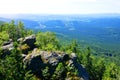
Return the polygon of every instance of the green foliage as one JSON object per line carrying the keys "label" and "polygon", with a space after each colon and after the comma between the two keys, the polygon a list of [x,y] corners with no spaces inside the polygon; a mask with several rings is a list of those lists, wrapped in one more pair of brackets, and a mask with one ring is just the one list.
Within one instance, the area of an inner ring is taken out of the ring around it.
{"label": "green foliage", "polygon": [[[0,57],[0,80],[27,80],[31,78],[28,74],[28,76],[26,75],[27,71],[26,71],[23,66],[22,55],[21,57],[22,52],[18,50],[17,51],[18,44],[15,42],[14,45],[14,49],[12,50],[10,55],[5,57],[6,58],[2,58],[2,60]],[[8,41],[10,39],[14,40],[15,41],[19,38],[24,37],[27,35],[33,34],[31,33],[33,32],[29,30],[25,30],[25,29],[23,24],[20,20],[17,25],[15,25],[15,21],[13,20],[9,23],[5,23],[1,25],[0,26],[0,53],[2,53],[1,44],[2,46],[3,42]]]}
{"label": "green foliage", "polygon": [[0,65],[1,63],[0,69],[2,76],[1,75],[1,80],[3,79],[4,80],[12,79],[15,80],[13,79],[17,80],[16,79],[19,80],[20,80],[20,77],[22,80],[22,76],[25,74],[22,74],[22,69],[23,71],[22,66],[22,62],[21,64],[20,60],[21,62],[20,53],[15,49],[11,51],[13,52],[8,56],[5,57],[5,59],[1,60]]}
{"label": "green foliage", "polygon": [[45,80],[48,80],[50,77],[49,67],[44,67],[46,68],[42,70],[42,74]]}
{"label": "green foliage", "polygon": [[105,68],[105,64],[104,59],[100,59],[98,60],[94,58],[92,62],[93,62],[93,66],[92,64],[90,71],[89,69],[90,78],[93,79],[98,80],[102,80],[103,74],[104,76]]}
{"label": "green foliage", "polygon": [[[40,48],[42,50],[54,51],[59,50],[69,53],[73,53],[72,52],[76,53],[76,54],[78,58],[77,60],[79,63],[84,65],[86,69],[89,74],[91,80],[120,80],[120,67],[114,63],[112,63],[109,59],[107,63],[104,58],[93,56],[92,54],[92,50],[88,47],[89,48],[82,50],[84,49],[80,47],[76,40],[73,40],[70,44],[70,42],[65,43],[67,44],[60,44],[65,41],[59,42],[58,40],[55,34],[56,33],[48,32],[38,32],[40,33],[36,33],[36,46]],[[22,52],[18,47],[19,43],[15,42],[18,38],[25,37],[34,33],[33,32],[32,30],[26,30],[24,27],[24,25],[20,20],[17,25],[13,19],[10,23],[5,23],[1,25],[0,26],[0,53],[2,53],[1,45],[2,45],[4,41],[9,41],[7,40],[12,39],[14,42],[14,49],[10,52],[12,53],[4,58],[1,58],[0,56],[0,80],[36,80],[36,79],[33,74],[30,74],[30,71],[26,71],[23,65],[23,60],[22,55],[21,57]],[[72,77],[69,79],[75,79],[74,76],[75,78],[78,74],[77,68],[76,70],[74,66],[69,66],[67,65],[63,62],[62,62],[58,64],[58,65],[53,73],[54,74],[50,74],[50,70],[48,66],[45,67],[42,71],[42,75],[44,80],[52,79],[53,80],[65,79],[67,77]],[[23,49],[23,50],[29,48],[27,45],[24,45],[20,48]]]}
{"label": "green foliage", "polygon": [[55,35],[54,33],[50,32],[43,32],[45,33],[40,32],[38,34],[37,32],[36,39],[36,45],[38,45],[40,49],[45,50],[50,50],[48,51],[52,50],[50,51],[54,50],[57,50],[59,46],[58,41],[58,40]]}
{"label": "green foliage", "polygon": [[0,25],[4,24],[4,21],[0,21]]}
{"label": "green foliage", "polygon": [[24,24],[20,21],[19,21],[17,26],[16,29],[17,31],[15,32],[19,35],[16,36],[19,38],[21,37],[25,37],[26,31],[25,33]]}
{"label": "green foliage", "polygon": [[26,30],[27,33],[26,36],[32,35],[34,33],[33,30]]}
{"label": "green foliage", "polygon": [[31,76],[25,74],[29,71],[26,71],[23,65],[23,60],[21,59],[23,59],[21,55],[22,53],[19,51],[17,49],[18,44],[15,42],[14,45],[14,49],[12,50],[10,55],[5,57],[6,58],[0,59],[0,66],[1,64],[0,69],[0,80],[27,80],[33,76]]}
{"label": "green foliage", "polygon": [[106,67],[106,68],[103,78],[105,80],[119,80],[120,78],[119,74],[120,76],[120,71],[116,64],[112,63],[110,65],[109,63]]}
{"label": "green foliage", "polygon": [[67,65],[66,67],[67,73],[67,77],[76,76],[78,75],[78,71],[73,65],[71,66],[72,65]]}
{"label": "green foliage", "polygon": [[9,40],[9,36],[7,32],[6,31],[2,31],[1,33],[0,31],[0,47],[2,45],[4,41],[8,41]]}
{"label": "green foliage", "polygon": [[37,80],[37,78],[32,74],[30,74],[30,71],[26,71],[28,72],[25,72],[24,80]]}
{"label": "green foliage", "polygon": [[66,75],[65,70],[65,68],[63,64],[64,63],[59,63],[53,75],[52,76],[52,80],[57,80],[66,78],[65,77],[65,73]]}
{"label": "green foliage", "polygon": [[90,72],[90,71],[92,67],[92,61],[91,54],[89,46],[86,51],[87,55],[86,56],[86,67],[89,72]]}
{"label": "green foliage", "polygon": [[78,45],[76,40],[73,40],[71,43],[63,46],[61,46],[61,50],[67,52],[68,53],[72,53],[72,52],[76,53],[79,52]]}
{"label": "green foliage", "polygon": [[79,54],[77,54],[78,56],[78,60],[81,64],[85,65],[85,67],[88,72],[90,76],[90,80],[119,80],[120,79],[119,75],[120,75],[119,67],[116,65],[115,64],[115,63],[108,62],[104,61],[106,60],[100,57],[96,57],[92,55],[91,56],[91,51],[89,47],[86,49],[86,50]]}
{"label": "green foliage", "polygon": [[[10,38],[14,40],[14,41],[18,39],[18,38],[25,37],[27,34],[26,29],[25,31],[24,25],[21,21],[17,22],[19,23],[15,25],[15,21],[13,20],[9,23],[4,23],[4,24],[0,26],[0,31],[6,31],[8,33],[9,37]],[[30,33],[29,30],[28,32]]]}

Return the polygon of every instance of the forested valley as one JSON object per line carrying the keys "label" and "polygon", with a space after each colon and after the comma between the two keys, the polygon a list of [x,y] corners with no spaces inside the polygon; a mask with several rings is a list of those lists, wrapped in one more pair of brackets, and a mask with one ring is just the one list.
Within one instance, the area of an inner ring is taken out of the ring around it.
{"label": "forested valley", "polygon": [[48,31],[44,32],[40,31],[36,32],[32,30],[26,29],[24,25],[20,20],[16,25],[14,20],[10,21],[12,22],[1,22],[0,25],[0,80],[120,80],[120,66],[109,59],[107,60],[101,56],[96,56],[92,54],[92,50],[91,47],[87,46],[83,49],[78,42],[74,39],[70,41],[60,40],[59,39],[54,32],[50,32]]}

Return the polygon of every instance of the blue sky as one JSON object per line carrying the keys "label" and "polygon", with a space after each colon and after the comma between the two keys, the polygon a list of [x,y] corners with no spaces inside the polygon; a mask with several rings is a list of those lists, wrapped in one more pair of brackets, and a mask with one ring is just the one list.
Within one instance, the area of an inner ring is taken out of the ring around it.
{"label": "blue sky", "polygon": [[120,13],[120,0],[0,0],[0,14],[29,14],[27,13],[32,14],[87,14],[104,13]]}

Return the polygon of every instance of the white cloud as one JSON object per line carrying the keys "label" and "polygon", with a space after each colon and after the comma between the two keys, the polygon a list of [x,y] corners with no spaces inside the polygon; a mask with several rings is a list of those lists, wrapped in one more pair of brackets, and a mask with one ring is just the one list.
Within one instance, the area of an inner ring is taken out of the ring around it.
{"label": "white cloud", "polygon": [[61,14],[72,14],[77,13],[75,14],[84,13],[97,13],[118,12],[120,13],[120,0],[118,3],[117,0],[0,0],[0,11],[1,15],[3,13],[40,13],[44,14],[42,13]]}

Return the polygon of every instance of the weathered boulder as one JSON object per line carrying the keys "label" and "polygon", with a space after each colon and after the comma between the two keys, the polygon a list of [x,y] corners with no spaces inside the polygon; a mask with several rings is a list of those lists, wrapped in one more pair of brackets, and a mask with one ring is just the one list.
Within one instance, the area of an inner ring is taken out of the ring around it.
{"label": "weathered boulder", "polygon": [[[31,35],[29,36],[24,38],[23,42],[22,43],[22,44],[26,44],[32,49],[36,46],[34,44],[36,40],[36,36],[35,35]],[[20,41],[21,41],[21,39],[17,40]]]}
{"label": "weathered boulder", "polygon": [[33,50],[35,48],[35,44],[34,44],[36,41],[36,37],[33,33],[33,35],[31,35],[27,37],[23,38],[19,38],[17,41],[20,45],[19,44],[18,50],[22,51],[22,53],[27,54],[28,54],[28,51]]}
{"label": "weathered boulder", "polygon": [[6,45],[5,45],[1,47],[3,51],[4,50],[11,50],[15,47],[13,47],[13,43],[11,43]]}
{"label": "weathered boulder", "polygon": [[4,46],[8,45],[12,43],[12,39],[9,39],[9,41],[5,41],[2,46]]}
{"label": "weathered boulder", "polygon": [[[27,66],[31,66],[31,63],[32,63],[31,61],[33,61],[34,63],[33,64],[35,64],[36,62],[37,64],[40,65],[37,63],[36,57],[38,57],[39,56],[39,59],[38,60],[42,60],[42,63],[47,64],[47,65],[56,66],[61,61],[62,57],[60,56],[57,53],[54,52],[40,51],[37,48],[34,49],[31,54],[29,54],[24,58],[24,60],[23,60],[25,64],[27,64]],[[34,62],[34,59],[35,59],[35,62]],[[40,62],[41,62],[41,61]],[[40,63],[41,64],[41,63]],[[43,64],[42,64],[43,65]],[[35,67],[35,66],[34,66]]]}
{"label": "weathered boulder", "polygon": [[[65,56],[65,53],[59,54],[61,53],[59,52],[53,52],[41,51],[36,48],[31,52],[33,53],[26,55],[23,61],[25,65],[27,70],[31,70],[31,72],[37,74],[35,73],[39,74],[37,73],[42,71],[42,69],[43,69],[47,66],[52,67],[50,69],[52,72],[52,74],[55,69],[55,67],[60,63],[58,62],[62,62],[64,58],[63,57]],[[64,54],[64,56],[62,55]]]}
{"label": "weathered boulder", "polygon": [[13,43],[11,39],[10,41],[6,42],[4,42],[2,48],[1,46],[2,52],[2,53],[1,57],[4,58],[5,56],[10,54],[12,49],[14,49]]}
{"label": "weathered boulder", "polygon": [[41,73],[43,72],[41,72],[47,65],[49,68],[50,72],[54,73],[55,69],[60,62],[64,63],[64,65],[67,61],[68,62],[67,66],[72,67],[78,69],[78,77],[84,80],[89,80],[89,76],[84,67],[77,62],[77,57],[75,53],[71,53],[71,55],[65,54],[67,53],[59,52],[54,52],[40,51],[39,49],[35,48],[32,52],[31,54],[26,55],[23,61],[25,65],[27,70],[31,70],[31,72],[37,74],[39,73],[39,75],[43,75]]}

